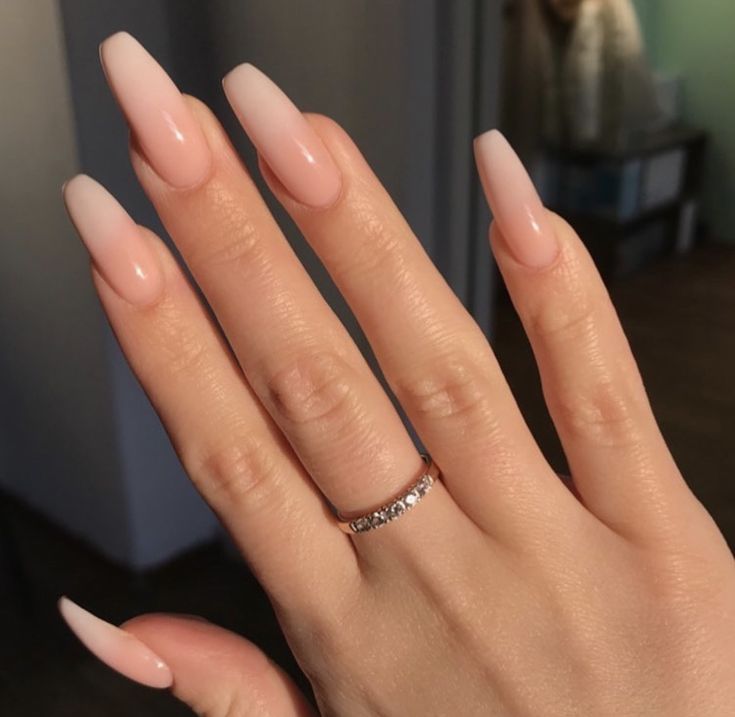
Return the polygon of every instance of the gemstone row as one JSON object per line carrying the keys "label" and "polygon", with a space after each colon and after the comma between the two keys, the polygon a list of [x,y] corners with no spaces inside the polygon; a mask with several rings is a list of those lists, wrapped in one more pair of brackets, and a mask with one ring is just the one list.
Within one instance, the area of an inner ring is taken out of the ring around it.
{"label": "gemstone row", "polygon": [[416,505],[432,487],[435,479],[429,474],[425,474],[406,492],[391,502],[368,514],[355,519],[348,524],[353,533],[362,533],[379,527],[395,519]]}

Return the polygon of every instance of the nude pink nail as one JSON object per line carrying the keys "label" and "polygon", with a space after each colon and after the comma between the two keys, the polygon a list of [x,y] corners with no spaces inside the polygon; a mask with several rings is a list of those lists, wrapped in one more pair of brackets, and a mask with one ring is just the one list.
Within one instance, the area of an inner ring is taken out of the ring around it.
{"label": "nude pink nail", "polygon": [[559,247],[554,231],[542,202],[529,176],[517,155],[502,134],[495,129],[476,137],[474,145],[476,161],[485,194],[499,228],[514,255],[519,262],[531,268],[542,268],[551,264],[559,253]]}
{"label": "nude pink nail", "polygon": [[162,294],[163,278],[159,263],[137,225],[111,194],[100,184],[86,175],[78,175],[64,185],[63,194],[69,215],[96,266],[105,279],[122,298],[134,305],[146,305],[154,302]]}
{"label": "nude pink nail", "polygon": [[342,181],[340,172],[325,145],[298,109],[276,84],[251,64],[243,64],[232,70],[223,80],[223,86],[227,97],[241,124],[258,151],[284,186],[296,200],[314,208],[324,208],[334,203],[340,194]]}
{"label": "nude pink nail", "polygon": [[147,51],[129,33],[119,32],[106,39],[100,46],[100,56],[108,83],[149,162],[162,179],[176,188],[189,188],[200,182],[206,175],[211,163],[210,151],[201,129],[172,80]]}
{"label": "nude pink nail", "polygon": [[121,629],[95,616],[67,598],[62,596],[58,604],[61,615],[74,634],[98,659],[117,672],[141,684],[157,688],[169,688],[173,682],[172,672],[166,663],[137,638]]}

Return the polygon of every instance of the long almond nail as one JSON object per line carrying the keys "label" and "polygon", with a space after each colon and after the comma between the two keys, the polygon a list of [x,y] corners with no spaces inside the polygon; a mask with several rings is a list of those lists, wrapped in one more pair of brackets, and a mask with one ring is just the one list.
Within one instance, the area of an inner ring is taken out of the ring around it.
{"label": "long almond nail", "polygon": [[551,264],[559,253],[559,246],[552,226],[538,194],[529,176],[517,155],[502,134],[494,129],[477,137],[474,144],[477,165],[487,199],[502,234],[518,262],[532,268],[542,268]]}
{"label": "long almond nail", "polygon": [[63,596],[59,601],[59,610],[66,623],[79,640],[101,661],[121,674],[141,684],[157,688],[166,688],[172,685],[173,677],[170,669],[165,662],[136,637],[113,625],[98,618]]}
{"label": "long almond nail", "polygon": [[108,82],[139,143],[151,165],[166,182],[177,188],[188,188],[200,182],[206,175],[211,163],[210,151],[201,129],[172,80],[148,52],[128,33],[120,32],[105,40],[100,47],[100,56]]}
{"label": "long almond nail", "polygon": [[78,175],[64,185],[63,195],[71,219],[98,269],[105,279],[122,298],[134,305],[145,305],[153,303],[161,294],[163,287],[163,277],[158,260],[147,243],[139,228],[115,198],[100,184],[86,175]]}
{"label": "long almond nail", "polygon": [[296,200],[314,208],[322,208],[333,204],[340,194],[342,180],[340,172],[324,144],[298,109],[284,93],[262,72],[250,64],[243,64],[232,70],[223,80],[223,86],[227,97],[241,124],[258,151],[284,186]]}

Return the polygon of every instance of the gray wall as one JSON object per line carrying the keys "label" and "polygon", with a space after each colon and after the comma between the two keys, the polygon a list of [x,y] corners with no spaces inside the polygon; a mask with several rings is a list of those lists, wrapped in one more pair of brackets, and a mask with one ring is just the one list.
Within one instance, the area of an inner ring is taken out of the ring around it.
{"label": "gray wall", "polygon": [[0,139],[0,204],[0,440],[3,444],[0,483],[47,513],[54,513],[61,503],[79,533],[90,537],[109,532],[107,547],[111,553],[123,553],[130,534],[124,512],[117,508],[128,500],[120,482],[114,422],[111,412],[112,390],[104,340],[104,320],[92,294],[86,256],[68,225],[60,198],[61,183],[76,170],[72,113],[68,94],[67,75],[56,4],[50,0],[6,0],[0,4],[0,83],[3,99]]}
{"label": "gray wall", "polygon": [[[138,218],[151,214],[128,169],[125,128],[104,85],[96,54],[100,39],[118,28],[113,10],[100,3],[63,2],[63,18],[74,31],[65,36],[59,5],[51,0],[4,0],[0,5],[0,82],[4,106],[0,122],[0,198],[3,221],[0,227],[0,479],[0,485],[95,546],[113,560],[138,568],[148,567],[214,534],[216,522],[183,474],[155,414],[130,373],[111,334],[91,286],[87,256],[66,219],[60,193],[61,183],[82,168],[109,185]],[[126,3],[127,12],[135,12],[135,3]]]}

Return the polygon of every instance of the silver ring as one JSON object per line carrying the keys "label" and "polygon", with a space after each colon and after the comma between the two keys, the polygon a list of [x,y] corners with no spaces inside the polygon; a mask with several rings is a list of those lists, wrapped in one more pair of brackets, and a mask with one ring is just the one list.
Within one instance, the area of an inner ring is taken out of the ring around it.
{"label": "silver ring", "polygon": [[347,519],[337,514],[339,528],[344,532],[350,534],[364,533],[382,526],[396,519],[419,503],[440,478],[439,469],[428,454],[420,454],[427,467],[413,484],[396,498],[378,508],[363,515]]}

